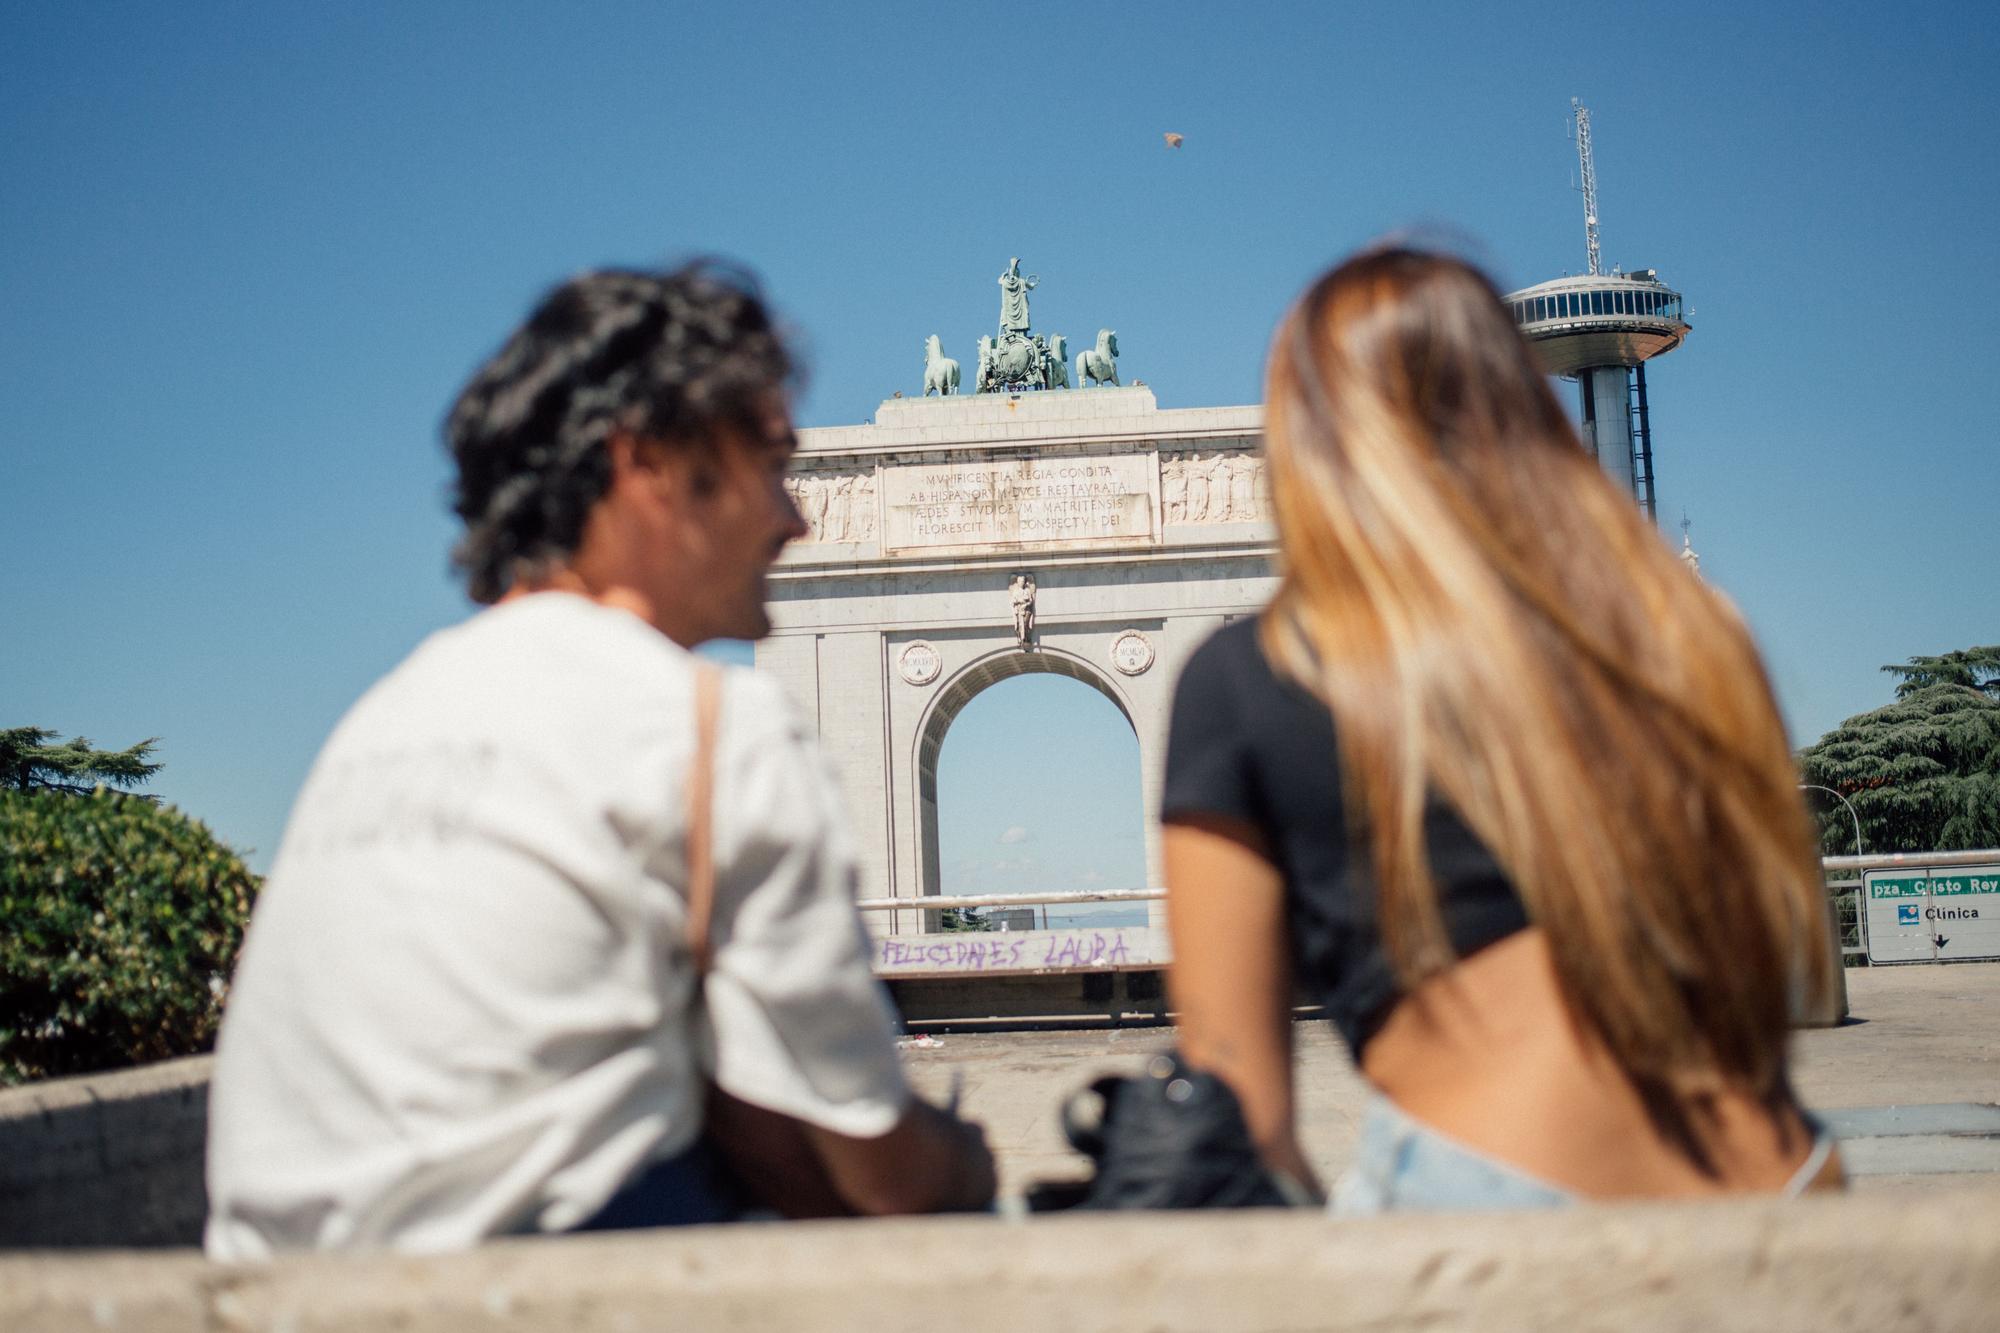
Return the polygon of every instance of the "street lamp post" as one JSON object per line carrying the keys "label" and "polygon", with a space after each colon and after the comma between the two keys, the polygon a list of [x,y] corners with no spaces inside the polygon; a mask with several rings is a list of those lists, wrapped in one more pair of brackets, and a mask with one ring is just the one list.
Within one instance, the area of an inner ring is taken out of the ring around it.
{"label": "street lamp post", "polygon": [[1856,856],[1865,855],[1859,818],[1850,801],[1843,795],[1832,788],[1816,784],[1799,784],[1799,790],[1816,790],[1832,795],[1845,806],[1853,821],[1856,840]]}

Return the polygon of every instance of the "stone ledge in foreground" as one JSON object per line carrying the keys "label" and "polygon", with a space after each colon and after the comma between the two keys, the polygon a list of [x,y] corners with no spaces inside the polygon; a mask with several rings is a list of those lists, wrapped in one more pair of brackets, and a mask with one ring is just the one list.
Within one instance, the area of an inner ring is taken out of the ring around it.
{"label": "stone ledge in foreground", "polygon": [[70,1329],[429,1331],[788,1327],[872,1333],[1003,1330],[1325,1330],[1475,1327],[1491,1329],[1858,1330],[1989,1327],[2000,1304],[2000,1187],[1982,1186],[1934,1193],[1580,1209],[1565,1213],[1419,1216],[1352,1222],[1289,1214],[1150,1214],[1035,1219],[1022,1224],[975,1218],[754,1226],[501,1243],[467,1254],[426,1258],[293,1259],[258,1268],[217,1268],[190,1254],[42,1253],[0,1257],[0,1327],[15,1333]]}

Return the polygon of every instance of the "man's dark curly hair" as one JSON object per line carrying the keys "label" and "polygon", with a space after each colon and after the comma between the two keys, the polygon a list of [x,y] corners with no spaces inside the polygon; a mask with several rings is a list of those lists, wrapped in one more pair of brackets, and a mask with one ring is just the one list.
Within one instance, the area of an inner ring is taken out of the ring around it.
{"label": "man's dark curly hair", "polygon": [[467,530],[452,554],[474,600],[488,604],[503,595],[522,574],[560,562],[575,553],[588,515],[610,485],[609,439],[617,430],[677,447],[712,448],[725,429],[762,436],[773,393],[793,387],[796,366],[751,276],[713,261],[698,261],[669,272],[608,270],[586,273],[554,289],[506,344],[472,377],[448,415],[442,432],[459,470],[453,505]]}

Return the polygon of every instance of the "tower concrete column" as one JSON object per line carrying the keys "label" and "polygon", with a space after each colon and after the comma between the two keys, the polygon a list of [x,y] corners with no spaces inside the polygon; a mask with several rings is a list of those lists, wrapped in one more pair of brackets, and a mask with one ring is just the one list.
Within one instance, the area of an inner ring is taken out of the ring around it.
{"label": "tower concrete column", "polygon": [[1630,371],[1625,366],[1597,366],[1580,371],[1583,392],[1587,395],[1593,438],[1591,442],[1600,465],[1627,494],[1635,493],[1634,454],[1628,403]]}

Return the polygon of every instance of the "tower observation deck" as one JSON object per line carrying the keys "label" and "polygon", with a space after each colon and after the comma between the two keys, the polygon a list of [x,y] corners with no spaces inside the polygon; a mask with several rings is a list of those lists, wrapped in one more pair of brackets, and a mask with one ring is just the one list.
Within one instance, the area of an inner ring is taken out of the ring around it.
{"label": "tower observation deck", "polygon": [[1652,269],[1604,274],[1598,271],[1597,207],[1588,110],[1573,102],[1582,172],[1590,273],[1546,282],[1508,294],[1505,298],[1521,331],[1534,346],[1549,373],[1576,381],[1580,389],[1583,439],[1609,474],[1631,493],[1651,518],[1657,518],[1645,361],[1678,348],[1692,328],[1684,319],[1682,294],[1661,283]]}

